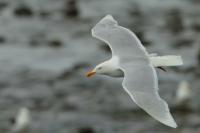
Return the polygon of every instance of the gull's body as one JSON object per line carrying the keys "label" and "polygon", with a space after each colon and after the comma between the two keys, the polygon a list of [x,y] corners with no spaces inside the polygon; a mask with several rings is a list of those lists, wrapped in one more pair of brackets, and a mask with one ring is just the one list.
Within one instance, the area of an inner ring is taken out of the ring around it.
{"label": "gull's body", "polygon": [[123,87],[137,105],[146,111],[150,115],[154,118],[162,123],[171,127],[177,127],[176,123],[170,113],[167,103],[162,99],[160,97],[158,93],[158,81],[156,72],[154,67],[165,66],[172,66],[181,65],[182,61],[180,56],[158,56],[155,54],[148,54],[146,50],[134,33],[127,29],[123,27],[119,26],[116,20],[114,20],[112,16],[108,15],[99,22],[92,30],[92,35],[97,38],[105,42],[110,46],[112,53],[112,58],[96,66],[92,71],[88,73],[88,76],[91,76],[96,73],[97,74],[107,75],[113,77],[124,77],[122,84]]}
{"label": "gull's body", "polygon": [[20,112],[17,114],[13,128],[13,132],[16,133],[27,133],[29,132],[29,128],[31,119],[30,112],[27,108],[22,108],[18,111]]}
{"label": "gull's body", "polygon": [[[124,73],[120,68],[119,62],[119,58],[117,56],[113,56],[112,58],[96,66],[98,67],[95,68],[98,68],[102,66],[107,66],[107,69],[105,73],[100,72],[102,73],[101,74],[107,75],[113,77],[124,77]],[[180,56],[152,56],[150,53],[149,58],[150,62],[154,67],[169,66],[174,66],[175,63],[177,67],[177,65],[182,63],[181,58]]]}
{"label": "gull's body", "polygon": [[187,81],[184,81],[180,82],[180,83],[177,89],[176,96],[176,101],[178,105],[185,105],[191,100],[192,94],[190,85]]}
{"label": "gull's body", "polygon": [[117,56],[113,56],[111,59],[104,62],[96,66],[98,67],[95,68],[98,68],[94,71],[98,73],[99,70],[98,69],[99,68],[101,69],[103,65],[103,67],[105,69],[99,71],[102,71],[99,73],[113,77],[122,77],[124,76],[124,72],[120,69],[119,64],[119,58]]}

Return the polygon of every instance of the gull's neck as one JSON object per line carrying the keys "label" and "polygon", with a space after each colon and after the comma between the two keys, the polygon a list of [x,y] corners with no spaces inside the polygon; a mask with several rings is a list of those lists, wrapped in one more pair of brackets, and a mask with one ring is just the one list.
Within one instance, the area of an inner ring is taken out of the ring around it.
{"label": "gull's neck", "polygon": [[110,72],[108,73],[105,74],[112,77],[123,77],[124,75],[123,71],[120,69],[119,62],[119,58],[117,56],[113,56],[111,59],[106,61],[106,65],[108,65],[110,69]]}

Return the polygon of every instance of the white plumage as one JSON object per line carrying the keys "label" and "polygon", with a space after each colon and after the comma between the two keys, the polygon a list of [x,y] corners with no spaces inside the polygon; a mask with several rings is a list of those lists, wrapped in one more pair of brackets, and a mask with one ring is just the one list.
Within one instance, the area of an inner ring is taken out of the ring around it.
{"label": "white plumage", "polygon": [[177,104],[181,105],[179,104],[185,104],[190,100],[192,96],[191,92],[191,88],[188,82],[187,81],[184,81],[180,82],[180,83],[177,90],[176,95],[176,100]]}
{"label": "white plumage", "polygon": [[178,66],[183,64],[183,62],[181,56],[172,55],[169,55],[165,56],[156,56],[150,57],[151,63],[152,63],[154,67],[163,66]]}
{"label": "white plumage", "polygon": [[174,66],[182,64],[182,60],[180,56],[157,56],[157,54],[148,54],[146,50],[134,33],[127,29],[118,25],[117,21],[110,15],[108,15],[100,21],[92,30],[92,35],[97,38],[105,42],[110,46],[112,53],[112,58],[98,65],[91,71],[86,76],[91,76],[95,74],[95,73],[99,74],[108,75],[114,77],[124,77],[122,84],[123,87],[137,105],[146,111],[150,115],[157,120],[166,125],[175,128],[177,127],[176,123],[170,113],[167,103],[162,99],[160,97],[158,93],[158,81],[156,71],[154,67],[159,66]]}
{"label": "white plumage", "polygon": [[18,113],[16,117],[14,126],[13,128],[13,132],[18,133],[28,133],[29,128],[31,119],[30,112],[27,108],[21,108]]}

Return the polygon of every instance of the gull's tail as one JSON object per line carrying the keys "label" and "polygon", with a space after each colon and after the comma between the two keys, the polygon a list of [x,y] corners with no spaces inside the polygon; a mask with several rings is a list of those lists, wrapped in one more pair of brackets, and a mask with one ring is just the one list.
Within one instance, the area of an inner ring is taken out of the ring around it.
{"label": "gull's tail", "polygon": [[179,66],[183,64],[183,60],[182,60],[181,56],[172,55],[169,55],[165,56],[150,56],[151,63],[152,63],[154,67],[165,66]]}

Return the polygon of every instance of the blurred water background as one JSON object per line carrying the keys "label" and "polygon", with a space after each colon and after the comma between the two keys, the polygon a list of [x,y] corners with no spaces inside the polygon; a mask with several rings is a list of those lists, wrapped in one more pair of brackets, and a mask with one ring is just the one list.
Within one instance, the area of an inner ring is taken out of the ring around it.
{"label": "blurred water background", "polygon": [[[29,108],[32,117],[29,132],[44,133],[196,133],[200,132],[200,70],[200,0],[0,0],[0,133],[10,133],[13,126],[13,119],[21,107]],[[112,14],[119,23],[121,25],[130,29],[135,32],[150,53],[158,53],[159,55],[172,54],[182,55],[184,60],[184,66],[167,68],[167,72],[158,71],[160,91],[159,92],[162,98],[168,102],[172,113],[179,127],[174,129],[165,126],[156,121],[133,103],[128,95],[121,87],[121,79],[115,79],[103,76],[99,76],[89,79],[85,78],[85,72],[100,62],[106,60],[111,56],[109,48],[102,42],[91,37],[90,30],[97,22],[107,14]],[[177,89],[181,81],[187,81],[190,87],[191,96],[181,105],[176,103]]]}

